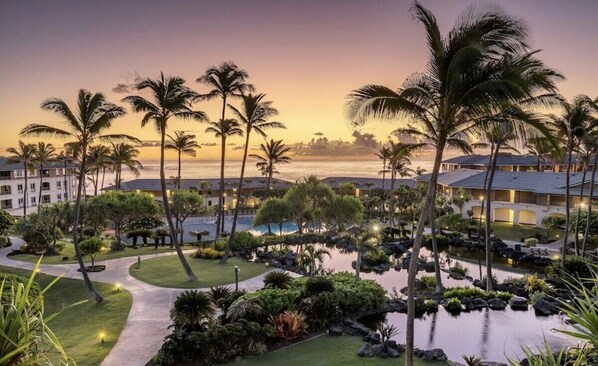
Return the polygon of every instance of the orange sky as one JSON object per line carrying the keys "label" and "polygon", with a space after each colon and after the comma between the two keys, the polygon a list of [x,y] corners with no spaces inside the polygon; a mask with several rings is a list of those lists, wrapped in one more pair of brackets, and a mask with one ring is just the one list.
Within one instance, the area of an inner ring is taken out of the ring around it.
{"label": "orange sky", "polygon": [[[111,101],[117,102],[126,95],[111,91],[119,83],[131,83],[136,72],[143,77],[157,77],[160,71],[187,79],[191,87],[200,92],[207,89],[193,81],[210,66],[230,59],[249,72],[251,82],[273,102],[280,112],[278,120],[288,125],[288,130],[272,131],[268,136],[288,143],[307,142],[319,131],[330,139],[352,140],[352,130],[344,116],[344,99],[348,92],[367,83],[379,83],[397,88],[409,73],[423,70],[426,62],[425,37],[421,25],[412,20],[409,13],[410,1],[383,0],[371,1],[228,1],[134,1],[88,2],[58,0],[50,2],[30,1],[0,2],[0,150],[18,142],[18,131],[30,122],[53,123],[58,118],[39,109],[40,102],[48,97],[60,97],[72,103],[79,88],[104,92]],[[598,97],[598,43],[594,38],[598,31],[598,1],[504,1],[500,3],[508,12],[525,18],[531,29],[534,48],[543,48],[542,57],[549,65],[564,73],[568,80],[561,84],[561,92],[569,98],[578,93]],[[463,0],[421,1],[437,14],[444,31],[452,24],[460,11],[473,2]],[[130,114],[116,122],[112,132],[130,133],[144,140],[156,140],[158,136],[153,127],[139,128],[140,115]],[[213,143],[217,140],[203,133],[205,126],[194,122],[172,121],[169,129],[195,131],[201,143]],[[373,124],[363,127],[360,131],[374,133],[379,140],[385,140],[396,125]],[[220,100],[196,104],[196,108],[205,111],[214,119],[219,115]],[[216,159],[219,153],[218,148],[206,147],[199,152],[200,159]],[[156,158],[157,149],[143,148],[143,158]],[[262,140],[254,135],[251,145],[258,145]],[[233,158],[240,156],[237,150],[229,152]],[[242,146],[240,137],[230,140]]]}

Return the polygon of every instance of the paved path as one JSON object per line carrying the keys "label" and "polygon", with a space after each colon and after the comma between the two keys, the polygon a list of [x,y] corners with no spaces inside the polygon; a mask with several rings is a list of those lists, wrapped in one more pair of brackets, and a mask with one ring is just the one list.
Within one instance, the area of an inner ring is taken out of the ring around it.
{"label": "paved path", "polygon": [[[123,330],[118,340],[106,358],[102,362],[103,366],[118,366],[122,365],[133,366],[143,366],[157,353],[161,346],[165,336],[169,334],[168,327],[170,323],[170,310],[175,299],[184,289],[175,289],[153,286],[136,279],[129,274],[129,267],[137,261],[137,256],[96,262],[107,266],[105,271],[96,273],[89,273],[90,278],[94,281],[112,284],[118,283],[131,293],[133,299],[131,309]],[[43,273],[55,276],[63,274],[65,278],[83,279],[76,264],[59,264],[53,265],[41,264],[39,270]],[[10,259],[7,255],[11,252],[12,248],[2,248],[0,252],[0,265],[29,270],[34,269],[34,264]],[[265,274],[240,282],[238,288],[252,291],[262,288]],[[141,256],[141,260],[162,256],[172,255],[176,253],[161,253]],[[23,241],[17,238],[10,238],[14,242]]]}

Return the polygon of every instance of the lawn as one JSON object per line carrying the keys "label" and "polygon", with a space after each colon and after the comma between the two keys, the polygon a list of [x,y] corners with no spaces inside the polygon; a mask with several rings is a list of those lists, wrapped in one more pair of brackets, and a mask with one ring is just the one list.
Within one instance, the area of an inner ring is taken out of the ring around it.
{"label": "lawn", "polygon": [[[337,366],[400,365],[404,364],[404,356],[397,359],[364,358],[356,356],[356,352],[363,343],[359,337],[343,336],[338,337],[326,336],[321,336],[297,344],[292,346],[252,358],[239,361],[230,364],[230,365],[251,366],[263,365],[274,366],[301,366],[305,365],[316,366]],[[447,363],[437,362],[425,362],[415,357],[414,364],[418,366],[434,366],[447,365]]]}
{"label": "lawn", "polygon": [[[519,242],[521,238],[527,238],[533,235],[534,233],[539,232],[544,235],[546,235],[546,231],[544,228],[540,228],[532,226],[528,226],[514,225],[506,223],[491,223],[491,227],[493,231],[494,236],[504,240],[518,241]],[[552,231],[551,234],[551,240],[555,240],[557,234],[562,238],[563,233],[558,231]]]}
{"label": "lawn", "polygon": [[[167,246],[162,246],[155,250],[153,245],[140,248],[136,249],[128,248],[118,251],[107,251],[98,255],[96,258],[96,262],[127,257],[144,255],[170,252],[174,250]],[[54,256],[45,256],[42,260],[42,264],[65,264],[76,263],[75,251],[72,242],[68,242],[64,241],[65,246],[60,255]],[[18,255],[11,256],[11,259],[19,260],[34,263],[36,263],[39,258],[38,256],[30,254],[20,254]],[[85,262],[90,262],[89,257],[84,258]],[[63,257],[68,257],[68,260],[63,260]]]}
{"label": "lawn", "polygon": [[199,280],[194,282],[188,281],[177,256],[166,256],[164,257],[148,259],[141,262],[141,269],[134,263],[129,269],[129,273],[134,277],[142,281],[156,286],[174,288],[203,288],[214,286],[230,284],[234,284],[235,280],[235,273],[234,266],[238,266],[240,270],[239,277],[239,281],[241,281],[257,276],[267,271],[266,265],[247,262],[237,258],[229,258],[227,264],[221,265],[218,259],[212,260],[186,257],[192,269],[197,276]]}
{"label": "lawn", "polygon": [[[129,292],[125,290],[116,291],[113,285],[98,283],[93,284],[104,298],[103,302],[97,304],[90,299],[83,281],[71,279],[62,278],[45,294],[45,314],[49,315],[58,311],[69,305],[82,300],[90,300],[85,303],[67,309],[48,324],[55,333],[70,357],[74,359],[79,366],[91,365],[99,365],[115,344],[123,328],[132,304],[132,298]],[[0,272],[17,274],[28,278],[31,272],[0,266]],[[43,287],[51,281],[54,277],[38,273],[37,282]],[[105,333],[104,344],[100,340],[99,333]]]}

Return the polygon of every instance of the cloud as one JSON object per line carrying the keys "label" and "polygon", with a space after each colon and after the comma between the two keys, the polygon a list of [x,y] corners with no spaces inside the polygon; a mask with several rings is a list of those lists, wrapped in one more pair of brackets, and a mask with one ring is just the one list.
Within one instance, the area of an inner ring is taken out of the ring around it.
{"label": "cloud", "polygon": [[229,146],[236,146],[237,144],[233,142],[229,143],[226,144]]}
{"label": "cloud", "polygon": [[132,73],[128,73],[125,77],[125,83],[119,83],[114,87],[112,89],[113,92],[121,94],[128,93],[132,92],[134,89],[136,84],[140,82],[142,78],[136,70]]}
{"label": "cloud", "polygon": [[241,150],[245,148],[242,146],[236,146],[231,150]]}
{"label": "cloud", "polygon": [[201,146],[205,146],[208,147],[213,146],[217,146],[217,143],[200,143]]}
{"label": "cloud", "polygon": [[322,136],[325,134],[321,132],[317,132],[313,134],[316,136]]}
{"label": "cloud", "polygon": [[122,94],[131,92],[130,91],[130,89],[129,85],[118,83],[116,87],[112,88],[112,90],[113,92]]}
{"label": "cloud", "polygon": [[312,138],[310,142],[306,143],[299,143],[291,146],[296,155],[307,156],[363,156],[372,154],[380,147],[380,142],[376,140],[374,135],[370,133],[365,133],[355,130],[352,135],[354,139],[352,142],[340,140],[329,140],[321,131],[314,134],[318,138]]}

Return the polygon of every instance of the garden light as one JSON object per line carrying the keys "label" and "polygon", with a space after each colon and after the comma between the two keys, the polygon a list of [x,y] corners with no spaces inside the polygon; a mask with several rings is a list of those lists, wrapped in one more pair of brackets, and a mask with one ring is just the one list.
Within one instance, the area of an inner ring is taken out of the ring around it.
{"label": "garden light", "polygon": [[105,343],[105,338],[106,334],[104,332],[100,332],[99,335],[102,345],[103,344]]}
{"label": "garden light", "polygon": [[234,266],[235,274],[235,288],[238,292],[239,288],[238,284],[239,282],[239,274],[240,270],[238,266]]}
{"label": "garden light", "polygon": [[120,291],[121,287],[121,284],[120,283],[116,283],[115,286],[116,287],[116,291]]}

